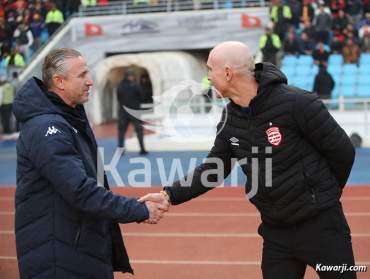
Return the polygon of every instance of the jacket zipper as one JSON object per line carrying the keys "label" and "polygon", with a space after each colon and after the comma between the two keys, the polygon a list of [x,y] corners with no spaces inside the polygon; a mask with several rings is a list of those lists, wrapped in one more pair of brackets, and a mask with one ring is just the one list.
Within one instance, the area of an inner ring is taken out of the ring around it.
{"label": "jacket zipper", "polygon": [[75,237],[74,245],[75,249],[77,249],[80,237],[81,229],[80,225],[79,227]]}

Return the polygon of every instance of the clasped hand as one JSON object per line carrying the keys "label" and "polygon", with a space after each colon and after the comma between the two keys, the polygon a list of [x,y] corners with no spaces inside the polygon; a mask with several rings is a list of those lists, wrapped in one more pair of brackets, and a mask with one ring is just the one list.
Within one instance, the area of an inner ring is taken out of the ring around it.
{"label": "clasped hand", "polygon": [[144,221],[144,223],[151,224],[157,224],[161,218],[163,218],[165,211],[166,213],[169,209],[170,204],[169,202],[164,194],[160,192],[161,193],[150,193],[138,199],[139,202],[145,203],[148,209],[149,213],[149,217],[148,219]]}

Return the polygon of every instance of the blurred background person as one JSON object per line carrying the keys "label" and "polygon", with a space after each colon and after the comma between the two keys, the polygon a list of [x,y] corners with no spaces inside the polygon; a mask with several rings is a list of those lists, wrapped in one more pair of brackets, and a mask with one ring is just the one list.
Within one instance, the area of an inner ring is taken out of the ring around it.
{"label": "blurred background person", "polygon": [[[143,101],[143,94],[142,89],[136,81],[135,73],[128,69],[124,75],[124,77],[118,85],[117,90],[117,97],[119,106],[118,119],[118,147],[125,148],[125,134],[130,123],[134,126],[140,147],[140,155],[145,155],[149,153],[145,149],[144,143],[143,124],[140,118],[141,113],[140,112]],[[134,111],[130,113],[127,109]]]}
{"label": "blurred background person", "polygon": [[314,86],[312,90],[317,94],[319,95],[321,99],[330,99],[332,91],[333,90],[335,86],[335,82],[333,78],[329,72],[327,71],[327,67],[323,64],[319,66],[319,71],[316,75],[314,81]]}

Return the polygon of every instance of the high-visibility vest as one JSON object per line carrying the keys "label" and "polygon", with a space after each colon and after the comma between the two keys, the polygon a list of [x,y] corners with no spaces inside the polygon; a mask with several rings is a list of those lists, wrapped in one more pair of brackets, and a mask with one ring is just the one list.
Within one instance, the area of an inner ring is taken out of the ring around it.
{"label": "high-visibility vest", "polygon": [[1,104],[4,105],[12,104],[14,100],[15,90],[14,86],[9,82],[6,82],[2,87],[3,96]]}
{"label": "high-visibility vest", "polygon": [[133,0],[133,4],[135,5],[142,4],[151,4],[151,0]]}
{"label": "high-visibility vest", "polygon": [[[22,67],[25,66],[25,63],[22,55],[18,53],[16,53],[14,57],[14,66]],[[8,66],[10,62],[11,56],[12,55],[8,55],[5,62],[6,66]]]}
{"label": "high-visibility vest", "polygon": [[282,12],[283,18],[287,19],[291,19],[292,17],[292,15],[290,7],[286,5],[280,6],[275,5],[271,7],[270,17],[273,22],[277,22],[278,20],[278,11],[279,7],[282,7],[283,9],[283,14]]}
{"label": "high-visibility vest", "polygon": [[56,9],[54,10],[50,10],[47,14],[45,22],[46,24],[51,23],[60,23],[60,24],[64,22],[64,18],[62,12],[60,10]]}
{"label": "high-visibility vest", "polygon": [[201,86],[203,90],[207,90],[211,88],[211,82],[206,75],[202,80]]}
{"label": "high-visibility vest", "polygon": [[[281,42],[279,36],[276,34],[271,34],[272,42],[273,46],[276,48],[280,49],[281,47]],[[260,49],[263,49],[266,45],[268,37],[265,33],[264,35],[261,36],[259,44]]]}
{"label": "high-visibility vest", "polygon": [[82,5],[86,7],[87,6],[96,6],[97,2],[96,0],[83,0],[81,1]]}

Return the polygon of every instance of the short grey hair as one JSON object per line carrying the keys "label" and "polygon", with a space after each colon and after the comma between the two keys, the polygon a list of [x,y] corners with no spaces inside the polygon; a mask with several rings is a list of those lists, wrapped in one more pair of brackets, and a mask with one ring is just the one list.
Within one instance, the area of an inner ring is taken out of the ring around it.
{"label": "short grey hair", "polygon": [[68,48],[60,48],[50,51],[45,58],[42,68],[42,78],[45,85],[47,89],[51,88],[53,84],[52,77],[56,74],[65,74],[67,69],[67,65],[66,60],[68,59],[82,56],[80,52],[74,49]]}

